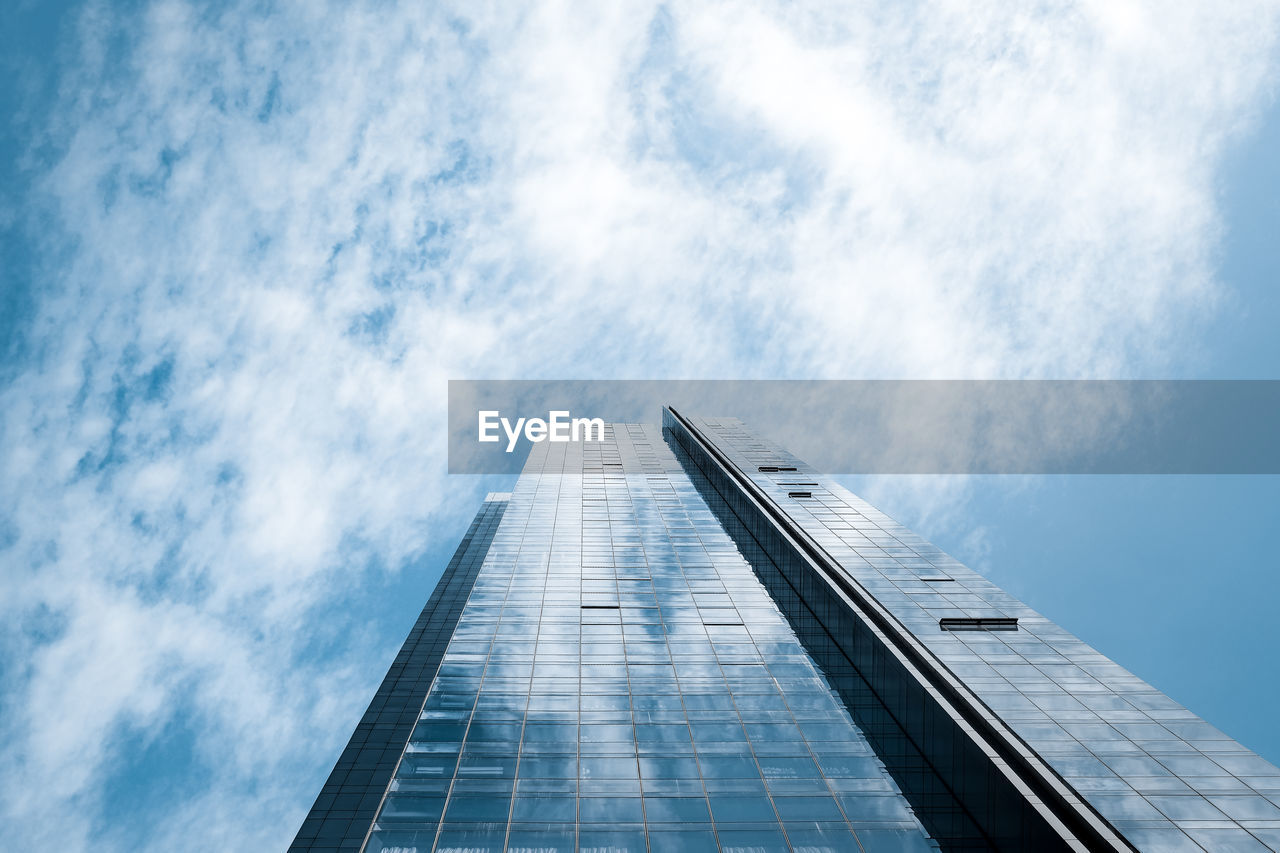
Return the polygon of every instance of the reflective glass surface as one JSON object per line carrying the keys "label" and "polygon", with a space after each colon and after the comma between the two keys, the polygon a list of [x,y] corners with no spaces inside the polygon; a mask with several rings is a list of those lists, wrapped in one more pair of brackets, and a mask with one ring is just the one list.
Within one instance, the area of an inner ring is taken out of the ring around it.
{"label": "reflective glass surface", "polygon": [[[328,785],[307,825],[320,849],[358,849],[353,802],[378,809],[362,848],[380,853],[519,851],[820,851],[1050,849],[1062,840],[1044,836],[1044,814],[975,742],[935,693],[895,668],[882,628],[869,629],[832,583],[853,580],[931,662],[970,691],[972,701],[1076,801],[1141,850],[1280,850],[1280,770],[835,483],[731,419],[692,418],[700,435],[745,479],[721,478],[657,426],[613,425],[599,444],[537,444],[478,567],[452,584],[450,617],[433,623],[430,692],[401,691],[398,702],[421,702],[411,730],[342,765],[350,795]],[[788,529],[812,539],[830,560],[817,574],[784,546]],[[389,754],[398,760],[380,799],[361,762],[385,765]],[[773,515],[749,516],[744,494],[761,489]]]}
{"label": "reflective glass surface", "polygon": [[360,849],[416,723],[425,698],[508,502],[506,493],[491,493],[476,515],[414,625],[316,799],[289,849],[290,853],[336,853]]}
{"label": "reflective glass surface", "polygon": [[601,443],[536,445],[508,504],[366,844],[370,851],[703,851],[926,851],[935,847],[895,782],[744,557],[708,508],[655,426],[617,425]]}
{"label": "reflective glass surface", "polygon": [[[755,434],[734,419],[693,418],[689,420],[793,521],[821,545],[846,573],[864,587],[1076,790],[1138,849],[1280,850],[1280,770],[1117,664],[781,448]],[[1017,617],[1017,630],[943,631],[941,619]]]}

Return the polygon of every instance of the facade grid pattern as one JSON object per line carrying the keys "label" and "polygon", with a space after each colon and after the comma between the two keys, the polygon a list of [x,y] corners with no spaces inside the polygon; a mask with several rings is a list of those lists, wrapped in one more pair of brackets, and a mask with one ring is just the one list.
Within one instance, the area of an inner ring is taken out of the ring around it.
{"label": "facade grid pattern", "polygon": [[893,780],[748,564],[684,473],[656,426],[614,425],[601,443],[536,446],[517,485],[366,846],[373,853],[523,851],[831,851],[929,850],[935,847]]}
{"label": "facade grid pattern", "polygon": [[714,462],[672,418],[668,432],[678,458],[728,534],[744,553],[808,651],[823,670],[929,830],[945,850],[1030,849],[1047,851],[1064,847],[1058,833],[1041,819],[972,737],[944,713],[924,684],[887,652],[886,644],[838,594],[826,579],[806,562]]}
{"label": "facade grid pattern", "polygon": [[507,505],[505,494],[491,494],[474,518],[467,531],[325,783],[289,849],[290,853],[334,853],[360,850],[379,808],[384,792],[407,743],[436,672]]}
{"label": "facade grid pattern", "polygon": [[1280,770],[909,530],[734,419],[689,418],[666,411],[664,426],[610,424],[602,442],[535,445],[513,493],[485,503],[290,849],[387,853],[651,853],[724,850],[739,853],[1094,849],[1280,851]]}
{"label": "facade grid pattern", "polygon": [[[758,437],[736,419],[694,418],[690,420],[797,524],[938,657],[1077,792],[1140,850],[1280,850],[1280,770],[1111,660],[774,443]],[[1004,619],[1017,618],[1017,630],[948,631],[941,628],[942,619]]]}

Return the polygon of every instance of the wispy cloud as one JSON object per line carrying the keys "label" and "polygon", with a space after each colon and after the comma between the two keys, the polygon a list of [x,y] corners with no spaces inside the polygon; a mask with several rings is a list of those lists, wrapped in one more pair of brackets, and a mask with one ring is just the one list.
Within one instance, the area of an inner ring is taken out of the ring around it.
{"label": "wispy cloud", "polygon": [[[22,848],[130,848],[273,849],[289,839],[371,678],[359,665],[394,639],[359,625],[377,610],[347,593],[374,573],[398,569],[433,545],[432,524],[475,507],[475,485],[444,477],[444,380],[455,377],[1136,375],[1180,366],[1172,349],[1215,304],[1213,164],[1225,141],[1251,119],[1268,67],[1278,19],[1274,3],[931,4],[731,3],[498,5],[304,3],[200,7],[170,0],[125,13],[102,4],[85,7],[39,146],[58,153],[23,208],[42,273],[21,363],[0,395],[4,644],[3,798],[8,838]],[[102,812],[123,768],[164,774],[171,792],[158,807]]]}

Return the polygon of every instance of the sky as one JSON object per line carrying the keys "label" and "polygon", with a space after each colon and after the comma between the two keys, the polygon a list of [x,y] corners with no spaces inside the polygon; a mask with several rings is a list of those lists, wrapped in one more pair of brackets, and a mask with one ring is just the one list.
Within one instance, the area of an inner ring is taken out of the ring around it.
{"label": "sky", "polygon": [[[285,848],[484,493],[507,481],[445,474],[445,382],[451,378],[1278,378],[1279,6],[1277,2],[978,2],[418,3],[18,3],[0,8],[0,452],[0,813],[14,849],[253,851]],[[1275,477],[856,478],[855,490],[1275,762],[1280,742],[1265,713],[1279,699]]]}

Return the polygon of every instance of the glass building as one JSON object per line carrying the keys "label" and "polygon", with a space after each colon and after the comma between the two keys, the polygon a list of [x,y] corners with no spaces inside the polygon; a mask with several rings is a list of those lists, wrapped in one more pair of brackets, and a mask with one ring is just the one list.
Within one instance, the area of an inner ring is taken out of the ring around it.
{"label": "glass building", "polygon": [[662,425],[611,424],[603,441],[535,444],[514,491],[487,498],[298,833],[291,850],[420,853],[741,851],[1114,850],[1263,850],[1280,848],[1280,770],[922,539],[735,420],[696,418],[666,408]]}

